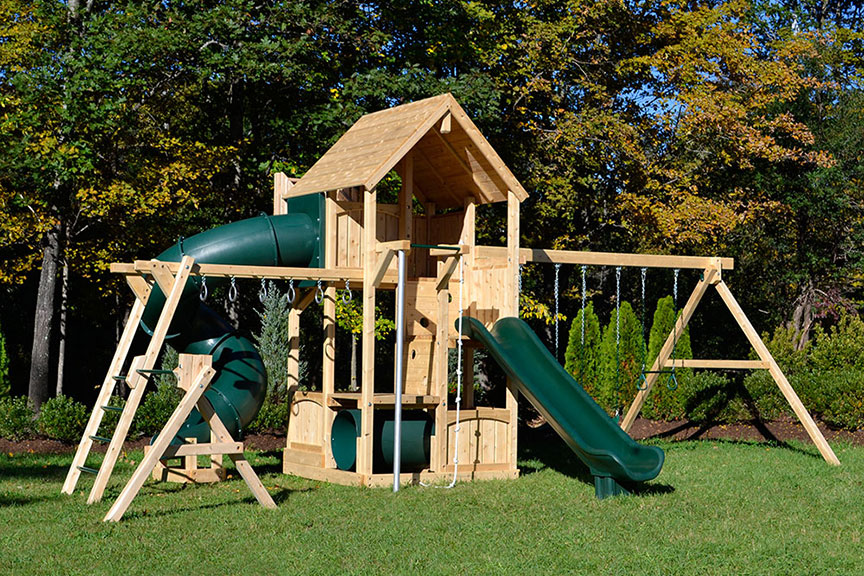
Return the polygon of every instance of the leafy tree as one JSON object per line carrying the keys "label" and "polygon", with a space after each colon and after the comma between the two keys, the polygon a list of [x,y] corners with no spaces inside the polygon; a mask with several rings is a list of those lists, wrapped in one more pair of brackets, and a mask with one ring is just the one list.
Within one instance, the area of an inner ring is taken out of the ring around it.
{"label": "leafy tree", "polygon": [[598,355],[601,338],[599,319],[594,311],[592,302],[588,302],[585,307],[584,316],[584,347],[582,342],[583,314],[581,309],[571,324],[565,356],[565,368],[592,397],[597,398],[600,388],[600,382],[599,375],[600,363]]}

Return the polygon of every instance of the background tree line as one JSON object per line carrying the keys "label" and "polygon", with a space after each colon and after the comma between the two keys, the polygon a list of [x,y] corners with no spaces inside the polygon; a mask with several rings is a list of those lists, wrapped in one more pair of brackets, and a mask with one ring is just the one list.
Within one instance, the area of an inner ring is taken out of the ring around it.
{"label": "background tree line", "polygon": [[[0,291],[0,315],[13,394],[28,394],[37,407],[60,389],[86,399],[100,379],[130,300],[127,289],[107,272],[109,262],[154,256],[178,237],[251,215],[270,206],[272,172],[300,176],[361,114],[447,91],[454,94],[531,193],[523,211],[524,246],[684,254],[722,254],[736,258],[736,271],[727,279],[761,331],[790,324],[794,348],[804,350],[814,325],[860,306],[864,130],[862,11],[857,2],[836,0],[683,1],[572,0],[523,2],[447,1],[391,2],[227,0],[223,2],[0,0]],[[710,301],[694,328],[694,349],[745,350]],[[594,278],[595,305],[601,315],[611,309],[609,281],[602,270]],[[480,240],[500,240],[502,212],[484,211]],[[526,298],[550,293],[550,275],[528,270]],[[579,293],[570,285],[563,295],[564,314],[575,318]],[[655,299],[670,292],[658,282],[651,292]]]}

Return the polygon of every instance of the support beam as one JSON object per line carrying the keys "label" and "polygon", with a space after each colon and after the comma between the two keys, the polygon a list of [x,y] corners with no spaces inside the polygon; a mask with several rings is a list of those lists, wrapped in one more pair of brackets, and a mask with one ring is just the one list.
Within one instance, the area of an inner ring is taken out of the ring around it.
{"label": "support beam", "polygon": [[828,464],[840,465],[839,460],[808,412],[771,354],[725,283],[721,281],[715,287],[752,346],[761,360],[768,365],[768,370],[822,456]]}
{"label": "support beam", "polygon": [[[656,268],[704,269],[711,267],[724,270],[730,270],[734,268],[734,259],[730,258],[660,255],[560,250],[532,249],[524,248],[519,251],[519,257],[522,263],[532,262],[543,263],[555,263],[594,266],[611,266]],[[476,246],[475,253],[477,258],[502,259],[508,257],[507,247]]]}
{"label": "support beam", "polygon": [[377,193],[374,188],[365,193],[364,209],[363,250],[364,273],[363,282],[363,318],[361,360],[361,434],[358,440],[358,456],[356,470],[361,476],[371,476],[373,463],[373,404],[375,381],[375,320],[376,288],[374,277],[378,260],[376,226],[377,228]]}

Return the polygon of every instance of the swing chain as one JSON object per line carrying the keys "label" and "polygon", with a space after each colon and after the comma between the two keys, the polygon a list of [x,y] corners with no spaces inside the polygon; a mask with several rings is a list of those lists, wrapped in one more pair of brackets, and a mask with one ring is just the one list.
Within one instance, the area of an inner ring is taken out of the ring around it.
{"label": "swing chain", "polygon": [[673,294],[673,309],[674,313],[673,336],[673,346],[671,354],[672,365],[669,377],[666,384],[668,390],[673,391],[677,389],[678,385],[675,366],[677,342],[678,338],[677,332],[678,314],[677,304],[678,294],[678,282],[680,269],[674,269]]}
{"label": "swing chain", "polygon": [[201,302],[206,302],[208,295],[208,289],[206,283],[206,276],[202,276],[201,281],[199,294],[199,298]]}
{"label": "swing chain", "polygon": [[640,269],[641,279],[641,331],[642,335],[641,348],[641,371],[637,381],[637,390],[643,390],[647,388],[646,377],[647,343],[645,332],[646,322],[646,282],[647,268],[643,267]]}
{"label": "swing chain", "polygon": [[265,278],[261,278],[261,283],[258,295],[260,303],[264,303],[268,296],[268,290]]}
{"label": "swing chain", "polygon": [[350,280],[346,278],[345,285],[345,290],[341,297],[343,304],[347,304],[352,301],[353,295],[349,285]]}
{"label": "swing chain", "polygon": [[559,277],[561,265],[560,263],[555,263],[555,279],[554,290],[555,312],[554,327],[555,325],[555,352],[556,360],[559,356]]}
{"label": "swing chain", "polygon": [[315,296],[315,302],[320,305],[321,305],[324,299],[325,294],[322,285],[322,280],[318,279]]}
{"label": "swing chain", "polygon": [[296,292],[294,286],[294,278],[289,279],[289,284],[288,289],[285,295],[285,298],[288,303],[292,305],[295,300],[296,296]]}
{"label": "swing chain", "polygon": [[238,289],[236,283],[236,279],[233,275],[230,280],[230,287],[228,293],[228,298],[231,303],[235,302],[239,296]]}

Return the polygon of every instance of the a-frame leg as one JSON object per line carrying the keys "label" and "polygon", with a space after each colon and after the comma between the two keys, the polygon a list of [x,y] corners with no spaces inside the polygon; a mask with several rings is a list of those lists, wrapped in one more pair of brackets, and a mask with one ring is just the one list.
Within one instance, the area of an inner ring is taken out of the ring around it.
{"label": "a-frame leg", "polygon": [[707,268],[691,294],[685,306],[676,321],[675,327],[668,337],[660,351],[649,373],[647,373],[643,387],[637,394],[622,422],[621,427],[624,431],[629,433],[630,429],[641,410],[648,395],[651,391],[659,376],[660,369],[665,366],[674,348],[677,335],[682,334],[702,298],[710,285],[717,281],[718,271],[714,268]]}
{"label": "a-frame leg", "polygon": [[835,465],[840,465],[839,460],[815,423],[786,377],[734,297],[726,284],[721,280],[715,287],[759,357],[768,366],[768,370],[822,456],[826,462]]}
{"label": "a-frame leg", "polygon": [[158,436],[151,448],[139,464],[132,476],[105,517],[104,521],[119,521],[138,492],[180,429],[182,425],[203,394],[215,374],[215,370],[209,365],[205,365],[199,372],[189,387],[181,401]]}
{"label": "a-frame leg", "polygon": [[81,467],[85,466],[87,458],[91,450],[93,442],[92,437],[97,434],[104,415],[103,407],[108,405],[116,385],[116,378],[122,369],[127,357],[145,306],[141,299],[136,298],[114,356],[102,385],[96,401],[63,486],[61,492],[67,494],[73,494],[81,473]]}
{"label": "a-frame leg", "polygon": [[127,379],[130,389],[130,393],[107,450],[88,499],[88,503],[98,502],[102,496],[121,452],[133,418],[145,391],[148,377],[140,372],[152,369],[160,352],[175,312],[192,269],[194,258],[185,255],[181,262],[176,278],[171,276],[166,265],[158,262],[152,273],[163,292],[168,294],[161,314],[139,368],[131,371]]}
{"label": "a-frame leg", "polygon": [[[264,508],[273,509],[277,507],[272,498],[263,485],[252,467],[246,459],[242,450],[238,452],[228,453],[236,468],[258,501]],[[208,423],[217,441],[222,444],[230,444],[234,441],[225,425],[214,411],[206,397],[202,397],[198,403],[198,410]]]}

